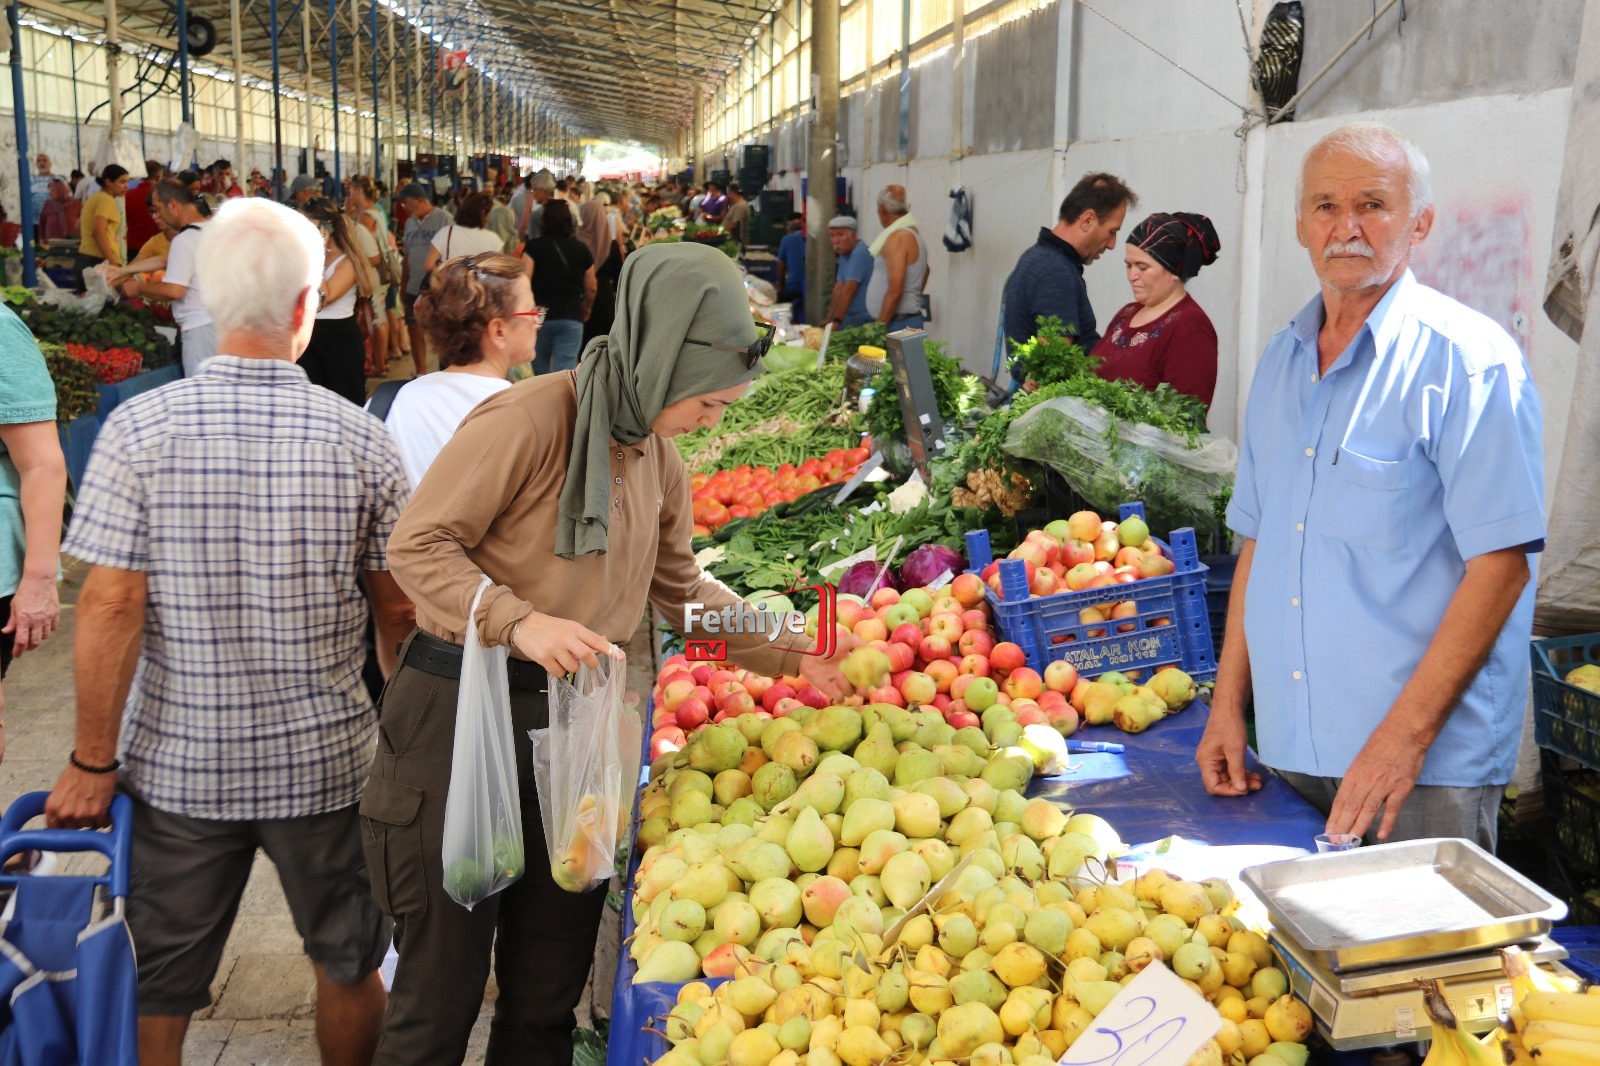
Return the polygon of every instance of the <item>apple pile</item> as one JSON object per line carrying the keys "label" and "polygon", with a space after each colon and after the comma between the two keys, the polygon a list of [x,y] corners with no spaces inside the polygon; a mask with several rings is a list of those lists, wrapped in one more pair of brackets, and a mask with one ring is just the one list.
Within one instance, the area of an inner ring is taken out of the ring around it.
{"label": "apple pile", "polygon": [[696,473],[690,479],[694,536],[704,536],[732,520],[756,516],[778,503],[788,501],[827,485],[844,481],[851,477],[871,454],[866,447],[830,451],[824,457],[807,459],[798,465],[785,463],[776,468],[742,465],[711,474]]}
{"label": "apple pile", "polygon": [[[1079,715],[1067,698],[1080,681],[1077,671],[1065,661],[1051,664],[1042,674],[1028,667],[1023,650],[1012,642],[996,642],[989,625],[990,609],[983,598],[983,582],[974,574],[961,574],[942,590],[880,588],[867,600],[843,594],[838,597],[836,623],[876,654],[857,659],[856,693],[840,702],[846,706],[885,704],[903,708],[932,707],[953,727],[982,726],[997,747],[1017,743],[1010,730],[998,726],[1009,719],[1018,735],[1029,725],[1047,725],[1065,737],[1078,727]],[[768,678],[729,664],[696,662],[675,654],[664,662],[655,687],[651,757],[682,748],[697,729],[748,713],[781,719],[800,707],[822,708],[830,701],[801,677]],[[1003,711],[983,717],[995,706]]]}
{"label": "apple pile", "polygon": [[[1093,511],[1080,511],[1065,519],[1053,521],[1041,529],[1031,530],[1007,558],[1023,561],[1030,593],[1035,598],[1064,592],[1109,587],[1172,574],[1175,566],[1151,535],[1145,520],[1136,516],[1118,522],[1104,521]],[[1001,601],[1006,599],[999,574],[1000,560],[994,560],[981,570],[980,577]]]}

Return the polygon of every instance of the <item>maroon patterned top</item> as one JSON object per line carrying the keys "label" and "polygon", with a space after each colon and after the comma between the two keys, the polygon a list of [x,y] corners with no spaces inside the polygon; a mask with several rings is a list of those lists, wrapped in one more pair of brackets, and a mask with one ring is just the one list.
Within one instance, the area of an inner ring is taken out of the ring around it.
{"label": "maroon patterned top", "polygon": [[1100,360],[1096,373],[1105,380],[1131,379],[1151,391],[1164,381],[1177,390],[1199,398],[1209,409],[1217,377],[1217,335],[1209,318],[1192,296],[1187,295],[1155,321],[1134,328],[1130,323],[1142,305],[1132,302],[1118,311],[1091,353]]}

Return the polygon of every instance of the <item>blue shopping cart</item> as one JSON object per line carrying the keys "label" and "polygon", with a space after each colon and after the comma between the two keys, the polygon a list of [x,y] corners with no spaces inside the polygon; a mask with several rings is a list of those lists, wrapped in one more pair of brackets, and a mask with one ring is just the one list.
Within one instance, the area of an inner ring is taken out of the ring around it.
{"label": "blue shopping cart", "polygon": [[[30,851],[99,852],[111,862],[103,876],[0,876],[0,886],[14,892],[12,916],[0,926],[0,1066],[137,1066],[136,970],[132,940],[123,915],[128,890],[132,803],[124,794],[113,799],[110,832],[21,828],[43,813],[48,792],[32,792],[17,799],[0,819],[0,866],[14,855]],[[96,889],[106,889],[106,906],[97,905]]]}

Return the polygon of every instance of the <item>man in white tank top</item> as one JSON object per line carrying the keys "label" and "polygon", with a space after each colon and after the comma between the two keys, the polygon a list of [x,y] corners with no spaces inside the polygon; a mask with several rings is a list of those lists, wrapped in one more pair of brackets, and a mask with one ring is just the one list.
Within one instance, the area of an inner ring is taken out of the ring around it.
{"label": "man in white tank top", "polygon": [[919,297],[926,285],[928,273],[928,255],[915,220],[909,213],[905,189],[897,184],[884,187],[877,199],[877,215],[884,229],[869,248],[874,257],[873,270],[868,286],[866,300],[869,311],[891,331],[925,326]]}

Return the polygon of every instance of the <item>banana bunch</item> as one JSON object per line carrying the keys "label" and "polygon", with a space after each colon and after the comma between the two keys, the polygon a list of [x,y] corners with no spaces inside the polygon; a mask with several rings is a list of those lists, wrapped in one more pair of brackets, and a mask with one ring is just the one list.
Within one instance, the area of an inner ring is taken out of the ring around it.
{"label": "banana bunch", "polygon": [[1500,1025],[1483,1043],[1500,1053],[1499,1061],[1507,1066],[1600,1066],[1600,985],[1585,991],[1584,982],[1571,978],[1559,978],[1540,969],[1519,949],[1514,947],[1500,950],[1503,971],[1513,987],[1514,1005]]}
{"label": "banana bunch", "polygon": [[1418,983],[1424,993],[1424,1005],[1432,1023],[1431,1046],[1422,1066],[1505,1066],[1504,1048],[1496,1049],[1461,1029],[1437,981],[1425,980]]}

